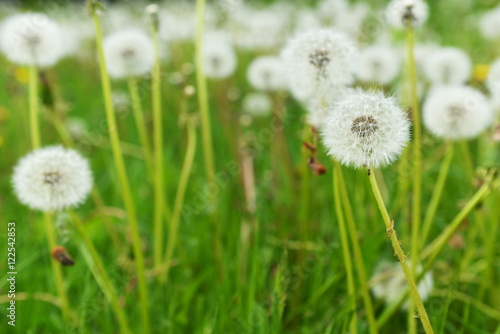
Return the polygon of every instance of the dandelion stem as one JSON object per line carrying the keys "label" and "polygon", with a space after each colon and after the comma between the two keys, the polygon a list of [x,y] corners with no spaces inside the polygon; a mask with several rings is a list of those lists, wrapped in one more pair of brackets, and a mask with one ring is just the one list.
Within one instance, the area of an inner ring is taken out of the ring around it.
{"label": "dandelion stem", "polygon": [[170,269],[172,257],[176,245],[178,234],[178,228],[181,215],[181,211],[183,204],[186,190],[194,159],[196,148],[196,131],[194,123],[191,119],[187,124],[187,148],[178,187],[171,221],[170,221],[167,245],[165,256],[165,270],[161,279],[164,284],[168,282],[168,277]]}
{"label": "dandelion stem", "polygon": [[379,332],[376,326],[375,315],[370,295],[367,284],[367,277],[357,231],[351,204],[349,198],[342,171],[340,164],[336,161],[334,161],[334,166],[340,187],[341,197],[345,211],[347,226],[353,248],[356,268],[357,272],[358,272],[362,295],[367,315],[370,334],[375,334]]}
{"label": "dandelion stem", "polygon": [[459,144],[462,155],[466,168],[467,173],[472,183],[472,180],[474,176],[474,166],[472,158],[470,152],[468,144],[465,140],[463,140],[459,142]]}
{"label": "dandelion stem", "polygon": [[421,235],[421,245],[425,245],[425,241],[426,241],[432,225],[444,188],[451,163],[453,157],[454,149],[453,144],[447,141],[446,146],[446,154],[444,160],[441,165],[440,171],[435,185],[431,199],[424,218],[422,234]]}
{"label": "dandelion stem", "polygon": [[[410,79],[412,109],[413,117],[413,125],[414,139],[412,147],[414,169],[413,172],[412,210],[411,229],[411,246],[412,270],[414,273],[418,265],[418,256],[420,245],[420,235],[422,195],[422,134],[421,119],[418,96],[417,85],[417,79],[414,52],[414,32],[412,19],[407,26],[407,33],[408,63]],[[414,319],[412,317],[413,309],[414,305],[410,302],[409,310],[408,314],[409,318],[410,334],[416,334],[416,327]]]}
{"label": "dandelion stem", "polygon": [[39,111],[38,84],[39,86],[38,70],[36,66],[32,65],[29,69],[29,111],[30,127],[32,147],[33,149],[37,149],[41,146],[41,142],[39,124]]}
{"label": "dandelion stem", "polygon": [[91,254],[91,259],[85,256],[88,265],[101,289],[111,304],[114,312],[119,324],[120,329],[120,333],[131,333],[127,322],[127,318],[123,309],[119,303],[115,287],[111,281],[104,265],[97,251],[78,216],[71,209],[67,209],[72,218],[74,224],[83,241],[83,247]]}
{"label": "dandelion stem", "polygon": [[207,87],[206,78],[204,74],[203,56],[204,48],[203,44],[204,26],[205,4],[205,0],[197,0],[196,3],[197,25],[196,40],[196,73],[198,99],[200,111],[203,142],[205,166],[207,177],[210,183],[215,177],[215,168],[213,148],[213,143],[211,130],[209,106],[207,91]]}
{"label": "dandelion stem", "polygon": [[[342,208],[341,191],[340,179],[341,175],[338,168],[335,168],[333,178],[333,187],[335,207],[339,228],[344,263],[346,270],[347,279],[348,297],[350,308],[353,313],[350,323],[350,333],[357,333],[356,297],[354,285],[354,280],[348,239],[346,229],[346,225]],[[335,161],[334,164],[338,164]]]}
{"label": "dandelion stem", "polygon": [[[302,174],[300,196],[301,194],[300,203],[300,209],[299,214],[300,224],[299,229],[300,235],[300,239],[305,242],[308,240],[309,232],[309,223],[310,219],[309,214],[310,203],[311,173],[308,168],[307,164],[309,160],[307,148],[303,146],[302,149]],[[304,129],[304,141],[309,142],[312,136],[312,130],[310,125],[306,123]]]}
{"label": "dandelion stem", "polygon": [[[67,295],[65,290],[62,271],[59,263],[52,259],[51,260],[51,264],[53,273],[55,280],[57,293],[58,293],[60,302],[60,306],[64,319],[69,320],[70,318],[70,313]],[[56,246],[56,234],[54,228],[52,219],[53,215],[48,212],[44,212],[44,226],[48,244],[49,252],[53,250]]]}
{"label": "dandelion stem", "polygon": [[395,230],[394,225],[394,221],[390,218],[382,198],[375,175],[373,172],[369,172],[369,176],[371,187],[380,211],[383,217],[386,228],[386,231],[391,241],[393,249],[402,269],[409,287],[410,294],[417,308],[419,315],[419,317],[426,333],[434,333],[428,316],[419,293],[417,286],[413,278],[412,271],[408,265],[405,255]]}
{"label": "dandelion stem", "polygon": [[164,168],[163,145],[163,123],[161,105],[161,72],[159,50],[159,45],[158,26],[153,23],[152,36],[155,54],[155,62],[152,73],[151,86],[152,84],[152,104],[154,129],[153,133],[154,147],[154,219],[153,229],[154,237],[154,247],[153,258],[155,267],[161,264],[164,235],[163,217],[164,191]]}
{"label": "dandelion stem", "polygon": [[131,98],[133,113],[140,141],[142,146],[147,167],[149,171],[150,176],[153,177],[153,168],[152,150],[150,142],[148,138],[146,126],[137,83],[137,78],[130,78],[128,81],[129,95],[130,93]]}
{"label": "dandelion stem", "polygon": [[[116,169],[121,187],[121,191],[128,217],[128,221],[132,237],[133,251],[136,264],[137,277],[139,289],[142,328],[142,332],[146,334],[150,333],[149,319],[148,296],[148,291],[145,273],[145,267],[142,246],[136,214],[136,210],[127,176],[126,168],[121,149],[119,137],[111,94],[111,87],[109,77],[106,71],[105,60],[103,49],[101,24],[98,16],[94,10],[92,14],[96,33],[96,41],[98,52],[103,93],[105,104],[105,109],[111,145]],[[91,8],[94,4],[94,0],[89,0]]]}

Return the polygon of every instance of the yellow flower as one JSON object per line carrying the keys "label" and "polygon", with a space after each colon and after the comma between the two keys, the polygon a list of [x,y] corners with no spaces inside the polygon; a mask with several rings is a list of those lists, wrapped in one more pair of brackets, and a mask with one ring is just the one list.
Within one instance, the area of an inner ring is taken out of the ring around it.
{"label": "yellow flower", "polygon": [[486,80],[487,77],[489,72],[489,65],[483,64],[478,64],[474,66],[473,71],[473,78],[479,81],[483,81]]}
{"label": "yellow flower", "polygon": [[15,77],[18,82],[25,84],[28,82],[29,78],[29,74],[27,69],[23,67],[17,67],[15,71]]}

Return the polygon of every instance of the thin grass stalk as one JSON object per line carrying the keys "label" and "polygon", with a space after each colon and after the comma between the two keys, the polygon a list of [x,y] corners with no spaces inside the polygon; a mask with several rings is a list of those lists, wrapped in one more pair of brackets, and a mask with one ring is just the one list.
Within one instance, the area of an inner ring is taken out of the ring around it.
{"label": "thin grass stalk", "polygon": [[101,78],[104,99],[106,116],[108,124],[109,135],[116,169],[121,188],[121,192],[128,217],[128,223],[131,231],[133,251],[136,264],[136,268],[139,291],[139,300],[141,313],[142,333],[150,334],[148,295],[148,291],[145,273],[145,267],[140,234],[136,214],[136,210],[127,176],[126,168],[121,149],[112,99],[111,92],[111,86],[108,74],[106,70],[105,59],[103,49],[101,24],[95,9],[96,4],[93,0],[89,0],[90,8],[93,9],[92,13],[96,34],[96,44],[98,52]]}
{"label": "thin grass stalk", "polygon": [[[345,221],[342,206],[340,178],[339,169],[334,167],[333,186],[335,210],[338,222],[341,242],[343,258],[346,271],[347,278],[348,298],[350,306],[350,310],[352,311],[351,319],[349,322],[350,333],[357,333],[356,297],[351,259]],[[338,164],[335,161],[334,164]]]}
{"label": "thin grass stalk", "polygon": [[147,134],[147,128],[145,122],[143,110],[140,97],[136,78],[130,78],[128,81],[128,86],[129,92],[131,99],[134,118],[140,141],[142,146],[147,167],[150,177],[153,178],[154,176],[154,171],[151,144]]}
{"label": "thin grass stalk", "polygon": [[340,186],[340,193],[344,208],[348,231],[353,249],[356,269],[358,273],[361,288],[361,292],[368,321],[369,331],[372,334],[378,333],[378,330],[376,326],[375,315],[367,283],[368,282],[359,240],[353,213],[341,167],[337,161],[334,161],[334,167],[338,177]]}
{"label": "thin grass stalk", "polygon": [[154,242],[153,257],[154,267],[157,267],[162,262],[162,258],[164,234],[163,218],[164,190],[164,164],[163,131],[163,122],[161,100],[161,69],[160,65],[158,25],[153,22],[152,37],[154,47],[155,61],[152,73],[151,85],[152,93],[153,125],[154,124],[153,132],[154,150],[154,211],[153,224]]}
{"label": "thin grass stalk", "polygon": [[94,264],[97,269],[92,271],[101,289],[111,304],[120,328],[120,333],[131,333],[123,307],[120,306],[115,288],[97,251],[78,216],[70,208],[68,211],[72,218],[75,227],[83,241],[84,247],[88,250],[94,263],[87,261],[87,265],[92,268]]}
{"label": "thin grass stalk", "polygon": [[426,241],[434,220],[435,216],[444,188],[449,171],[451,163],[453,159],[454,151],[454,145],[450,142],[446,142],[445,147],[446,153],[443,161],[441,165],[438,177],[434,187],[433,193],[424,217],[422,232],[421,237],[421,246],[425,245]]}
{"label": "thin grass stalk", "polygon": [[[56,286],[56,290],[58,294],[60,303],[60,308],[64,319],[69,321],[70,317],[70,311],[69,304],[64,283],[63,274],[59,263],[53,259],[51,259],[51,264]],[[56,233],[53,224],[53,214],[48,212],[44,212],[44,225],[49,251],[50,252],[57,246],[56,241]]]}
{"label": "thin grass stalk", "polygon": [[372,190],[383,218],[386,227],[386,231],[391,241],[395,254],[397,257],[404,274],[409,287],[410,294],[419,314],[419,316],[426,334],[434,333],[428,316],[419,293],[417,286],[413,277],[412,271],[407,262],[406,257],[396,233],[394,226],[394,222],[390,217],[388,213],[379,190],[378,184],[374,173],[369,171],[369,177]]}
{"label": "thin grass stalk", "polygon": [[161,283],[166,284],[168,280],[173,252],[174,252],[178,237],[178,228],[179,224],[186,191],[193,164],[196,148],[196,131],[194,123],[190,120],[187,125],[187,148],[179,182],[173,210],[172,218],[169,225],[169,230],[166,250],[165,255],[165,270],[161,277]]}

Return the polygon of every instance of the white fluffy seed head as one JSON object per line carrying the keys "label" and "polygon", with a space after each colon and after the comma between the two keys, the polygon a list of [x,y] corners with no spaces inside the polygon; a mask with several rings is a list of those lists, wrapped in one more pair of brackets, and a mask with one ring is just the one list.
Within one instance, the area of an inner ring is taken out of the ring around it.
{"label": "white fluffy seed head", "polygon": [[75,151],[64,148],[60,146],[52,146],[35,150],[21,159],[15,168],[12,181],[15,193],[21,202],[33,209],[44,211],[51,211],[60,210],[66,207],[72,207],[76,206],[84,201],[90,192],[92,185],[92,177],[88,162]]}
{"label": "white fluffy seed head", "polygon": [[153,44],[147,33],[139,29],[127,29],[110,34],[104,40],[104,52],[106,60],[106,67],[111,77],[118,79],[143,76],[151,71],[154,63],[154,51]]}
{"label": "white fluffy seed head", "polygon": [[425,65],[424,66],[424,71],[426,76],[431,83],[435,85],[457,85],[464,84],[470,77],[472,69],[472,65],[469,56],[463,51],[457,48],[451,47],[444,47],[446,48],[441,48],[435,51],[429,56]]}
{"label": "white fluffy seed head", "polygon": [[281,60],[279,57],[271,56],[265,56],[255,59],[249,66],[247,74],[250,83],[256,90],[271,91],[275,91],[283,89],[286,87],[285,74],[283,65]]}
{"label": "white fluffy seed head", "polygon": [[495,40],[500,38],[500,6],[486,13],[480,18],[479,25],[480,30],[484,38]]}
{"label": "white fluffy seed head", "polygon": [[63,36],[60,28],[58,24],[44,14],[34,13],[27,13],[25,14],[16,14],[6,19],[2,24],[0,31],[0,48],[7,58],[13,62],[22,65],[35,65],[39,67],[46,67],[54,65],[62,56],[64,52],[63,43]]}
{"label": "white fluffy seed head", "polygon": [[218,34],[216,35],[213,34],[205,38],[203,55],[205,75],[209,78],[216,79],[221,79],[229,77],[235,70],[237,63],[237,58],[233,46],[222,36]]}
{"label": "white fluffy seed head", "polygon": [[319,130],[324,126],[326,117],[327,117],[329,106],[341,100],[354,91],[354,89],[341,86],[342,87],[336,87],[328,92],[328,94],[324,96],[320,96],[313,98],[309,100],[305,103],[305,107],[308,112],[307,117],[307,122],[313,127],[318,130]]}
{"label": "white fluffy seed head", "polygon": [[489,90],[492,95],[500,95],[500,58],[491,64],[487,80],[487,85]]}
{"label": "white fluffy seed head", "polygon": [[360,60],[356,69],[356,75],[361,81],[381,84],[386,85],[392,82],[396,78],[400,71],[401,58],[397,52],[389,46],[379,45],[373,45],[360,51]]}
{"label": "white fluffy seed head", "polygon": [[329,107],[325,123],[321,130],[322,140],[327,149],[328,153],[343,164],[358,168],[367,167],[376,168],[385,166],[397,159],[409,139],[409,129],[410,123],[405,113],[393,97],[386,97],[380,92],[369,92],[357,89],[338,102]]}
{"label": "white fluffy seed head", "polygon": [[411,23],[413,27],[418,27],[424,24],[428,17],[428,7],[427,3],[421,0],[392,0],[389,4],[386,10],[386,15],[388,23],[393,27],[398,29],[404,28]]}
{"label": "white fluffy seed head", "polygon": [[271,114],[272,106],[272,102],[270,98],[267,94],[263,93],[251,93],[246,95],[243,101],[243,111],[249,115],[258,117],[262,117]]}
{"label": "white fluffy seed head", "polygon": [[[376,298],[385,301],[388,305],[395,301],[396,301],[402,291],[408,286],[403,272],[398,263],[392,263],[385,261],[383,261],[377,265],[374,274],[370,280],[372,284],[371,290]],[[426,301],[432,291],[434,284],[432,273],[427,272],[418,284],[417,288],[422,299],[422,301]],[[408,302],[406,301],[402,306],[403,310],[408,308]],[[422,272],[422,268],[420,265],[417,269],[418,274]]]}
{"label": "white fluffy seed head", "polygon": [[342,33],[332,29],[320,29],[300,33],[293,38],[289,40],[282,52],[282,56],[284,63],[290,90],[294,97],[300,100],[304,101],[312,98],[319,93],[323,94],[335,86],[344,86],[352,83],[352,79],[353,67],[356,61],[357,51],[353,41],[349,37]]}
{"label": "white fluffy seed head", "polygon": [[472,88],[465,86],[449,86],[433,89],[427,98],[423,106],[423,120],[426,127],[431,133],[438,137],[450,140],[456,140],[472,138],[477,136],[487,128],[491,124],[493,117],[490,103],[482,93]]}

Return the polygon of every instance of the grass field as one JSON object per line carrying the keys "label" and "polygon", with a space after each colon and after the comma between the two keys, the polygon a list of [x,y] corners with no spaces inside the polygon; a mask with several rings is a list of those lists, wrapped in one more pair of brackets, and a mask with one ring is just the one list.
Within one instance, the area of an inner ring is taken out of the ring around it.
{"label": "grass field", "polygon": [[[247,69],[253,60],[263,55],[279,55],[288,38],[294,35],[295,13],[308,9],[319,18],[318,4],[306,1],[289,4],[286,30],[272,46],[264,48],[235,47],[238,62],[233,73],[220,80],[201,75],[194,31],[187,40],[165,42],[160,32],[160,53],[167,53],[147,75],[129,80],[111,79],[113,109],[107,111],[92,15],[84,15],[84,8],[55,2],[30,7],[61,22],[79,24],[88,33],[76,50],[48,68],[34,69],[0,56],[0,237],[2,247],[0,281],[0,333],[149,333],[174,333],[411,333],[424,332],[388,236],[394,231],[385,226],[367,174],[375,177],[398,236],[416,281],[424,271],[431,274],[431,289],[421,294],[434,333],[500,333],[500,254],[498,246],[500,215],[498,114],[483,133],[469,140],[447,141],[436,137],[424,126],[421,141],[421,164],[414,159],[415,141],[414,137],[397,161],[384,169],[355,169],[333,162],[316,131],[307,124],[308,107],[286,90],[264,91],[272,105],[262,117],[245,111],[244,98],[257,90],[248,82]],[[94,189],[82,205],[46,214],[22,204],[13,192],[12,173],[19,160],[33,149],[30,115],[35,100],[42,146],[58,145],[73,148],[90,162]],[[498,5],[493,1],[444,1],[429,1],[429,17],[422,27],[414,30],[418,46],[424,42],[459,48],[469,54],[473,67],[466,84],[492,98],[485,81],[491,64],[500,56],[500,40],[485,40],[477,25],[482,14]],[[353,86],[395,96],[406,112],[414,102],[407,90],[412,85],[411,68],[406,56],[407,32],[388,29],[381,14],[388,3],[372,1],[352,38],[360,49],[377,42],[382,35],[401,55],[401,72],[387,85],[354,81]],[[130,19],[150,34],[150,18],[143,14],[146,3],[131,2],[120,7],[110,6],[100,17],[105,35],[129,25]],[[210,1],[205,9],[216,17],[206,22],[205,29],[221,28],[234,33],[237,1]],[[384,292],[397,298],[386,301],[375,292],[380,263],[391,263]],[[417,65],[419,105],[423,105],[431,91],[429,81]],[[50,256],[54,245],[63,246],[75,263],[65,267]],[[134,108],[141,105],[150,157],[139,132]],[[421,211],[415,215],[415,173],[421,173]],[[127,186],[116,169],[117,143],[123,155]],[[13,247],[8,228],[15,225],[15,263],[12,269],[7,249]],[[262,2],[253,5],[278,17],[280,10],[274,3]],[[19,9],[0,4],[0,17],[4,19]],[[15,327],[9,324],[9,307],[15,299]],[[430,214],[431,200],[442,184],[442,195],[436,198],[435,212]],[[320,166],[310,163],[312,157],[327,170],[325,174],[313,173]],[[13,282],[8,280],[15,270],[15,298],[10,297]],[[130,96],[130,85],[137,87],[137,100]],[[55,243],[46,244],[51,225]],[[134,206],[137,225],[133,224],[130,205]],[[200,0],[187,11],[200,10]],[[125,206],[128,186],[132,198]],[[110,126],[110,116],[116,119],[116,127]],[[449,171],[442,167],[449,158]],[[425,218],[431,218],[426,232]],[[158,119],[164,128],[159,134]],[[442,170],[445,180],[438,182]],[[36,80],[39,88],[30,89]]]}

